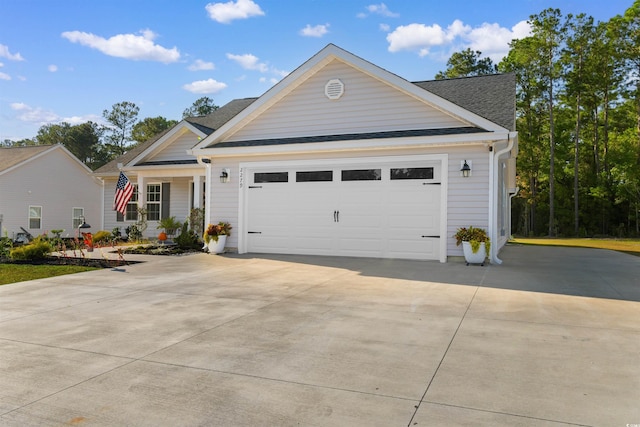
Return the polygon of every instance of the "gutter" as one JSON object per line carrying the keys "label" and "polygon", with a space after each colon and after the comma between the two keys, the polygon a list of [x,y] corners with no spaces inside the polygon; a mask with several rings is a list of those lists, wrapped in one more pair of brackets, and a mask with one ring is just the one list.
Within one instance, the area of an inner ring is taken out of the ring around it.
{"label": "gutter", "polygon": [[517,136],[517,132],[509,132],[507,139],[507,146],[497,152],[492,150],[490,153],[490,174],[489,209],[489,236],[492,243],[490,251],[490,263],[500,265],[503,261],[497,257],[498,252],[497,243],[498,239],[497,230],[498,228],[496,212],[496,199],[498,191],[498,178],[495,173],[498,169],[500,156],[511,151],[514,147]]}

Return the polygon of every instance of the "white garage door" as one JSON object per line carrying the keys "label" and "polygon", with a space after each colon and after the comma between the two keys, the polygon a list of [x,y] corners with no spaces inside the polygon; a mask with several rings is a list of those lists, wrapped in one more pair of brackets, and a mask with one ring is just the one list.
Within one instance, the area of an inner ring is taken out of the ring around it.
{"label": "white garage door", "polygon": [[440,162],[374,164],[358,163],[338,166],[315,166],[248,168],[245,172],[247,190],[245,207],[247,252],[259,253],[306,254],[415,259],[440,259],[440,217],[441,207]]}

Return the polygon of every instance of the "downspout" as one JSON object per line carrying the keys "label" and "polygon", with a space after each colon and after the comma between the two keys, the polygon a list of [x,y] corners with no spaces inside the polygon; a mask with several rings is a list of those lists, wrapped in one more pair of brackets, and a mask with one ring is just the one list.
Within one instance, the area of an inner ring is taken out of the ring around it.
{"label": "downspout", "polygon": [[498,239],[497,230],[498,226],[497,222],[496,207],[496,203],[498,179],[496,172],[498,169],[500,156],[511,151],[515,143],[515,132],[510,132],[507,139],[507,146],[503,149],[498,151],[492,150],[490,153],[490,178],[489,209],[489,236],[492,243],[490,251],[490,262],[493,264],[502,264],[502,260],[497,257],[498,252],[497,243]]}

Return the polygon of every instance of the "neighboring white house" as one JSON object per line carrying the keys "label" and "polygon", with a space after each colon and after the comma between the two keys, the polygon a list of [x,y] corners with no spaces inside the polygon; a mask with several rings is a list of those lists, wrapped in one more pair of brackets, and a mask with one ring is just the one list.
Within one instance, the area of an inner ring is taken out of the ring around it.
{"label": "neighboring white house", "polygon": [[[510,196],[515,193],[515,158],[517,154],[517,134],[515,130],[515,76],[510,74],[425,82],[411,83],[334,45],[328,45],[237,115],[204,139],[190,152],[207,166],[206,212],[208,222],[230,221],[236,231],[226,243],[240,252],[302,254],[446,260],[448,256],[460,256],[462,252],[452,237],[458,227],[471,225],[488,229],[492,242],[491,262],[499,263],[498,252],[510,235]],[[466,161],[472,170],[466,179],[460,170]],[[224,172],[231,178],[225,184],[218,178]]]}
{"label": "neighboring white house", "polygon": [[[170,215],[183,222],[192,207],[205,207],[205,222],[229,221],[234,229],[227,248],[242,253],[278,253],[445,260],[463,253],[452,238],[458,227],[471,225],[487,229],[492,239],[491,262],[499,263],[498,253],[510,235],[511,196],[515,193],[515,158],[517,154],[517,134],[515,130],[515,75],[509,74],[411,83],[336,46],[330,44],[260,97],[235,100],[205,117],[185,119],[170,130],[141,145],[96,171],[104,183],[103,204],[105,229],[135,223],[138,204],[152,213],[146,235],[155,236],[157,220]],[[123,170],[138,189],[124,218],[111,210],[118,171]],[[461,170],[466,161],[472,172],[464,178]]]}
{"label": "neighboring white house", "polygon": [[62,145],[35,146],[0,148],[0,228],[2,235],[14,239],[21,233],[28,233],[35,236],[57,230],[64,230],[62,236],[75,236],[78,228],[84,218],[91,227],[90,231],[102,229],[101,219],[103,208],[101,197],[101,183],[93,176],[92,171]]}

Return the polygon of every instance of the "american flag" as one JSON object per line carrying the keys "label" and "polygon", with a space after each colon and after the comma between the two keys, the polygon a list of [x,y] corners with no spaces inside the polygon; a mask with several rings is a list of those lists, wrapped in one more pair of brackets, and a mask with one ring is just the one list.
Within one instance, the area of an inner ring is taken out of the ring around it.
{"label": "american flag", "polygon": [[116,186],[113,210],[117,211],[124,215],[126,213],[126,209],[127,205],[133,194],[134,190],[133,186],[127,177],[123,172],[120,172],[119,178]]}

